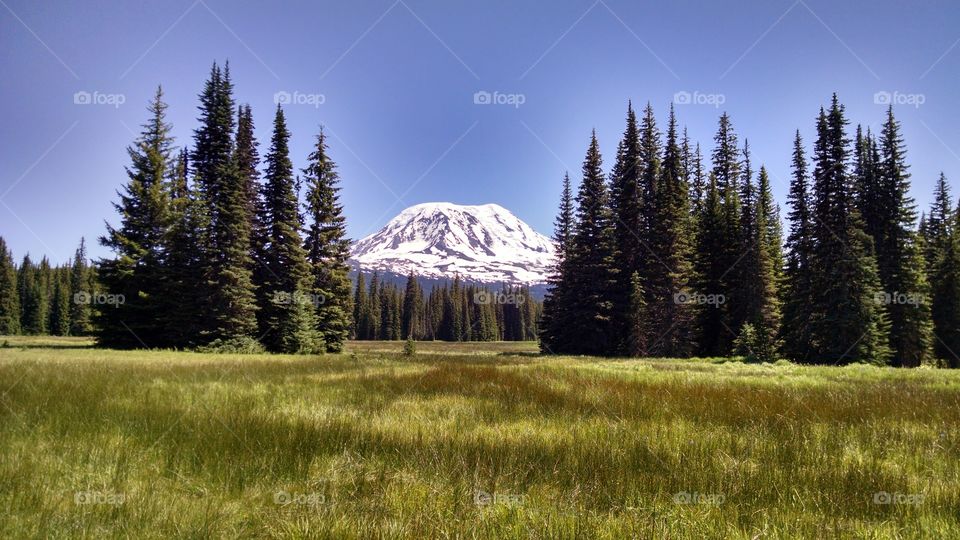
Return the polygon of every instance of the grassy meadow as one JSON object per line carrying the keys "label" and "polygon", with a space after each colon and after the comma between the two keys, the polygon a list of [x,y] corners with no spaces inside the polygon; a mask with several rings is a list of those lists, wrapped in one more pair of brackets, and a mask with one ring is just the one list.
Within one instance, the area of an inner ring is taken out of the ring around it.
{"label": "grassy meadow", "polygon": [[0,337],[0,538],[62,537],[209,538],[235,537],[400,538],[960,538],[960,372],[866,367],[802,367],[785,363],[753,365],[717,360],[622,360],[536,356],[536,344],[419,344],[416,356],[403,356],[401,343],[351,343],[346,354],[311,357],[204,355],[186,352],[97,350],[78,339]]}

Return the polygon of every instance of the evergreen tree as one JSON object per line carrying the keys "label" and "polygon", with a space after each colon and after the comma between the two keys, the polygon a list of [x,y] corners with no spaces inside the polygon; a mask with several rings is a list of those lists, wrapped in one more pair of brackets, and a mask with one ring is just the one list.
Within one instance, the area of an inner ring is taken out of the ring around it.
{"label": "evergreen tree", "polygon": [[[697,293],[706,297],[720,298],[724,290],[724,275],[727,269],[723,267],[724,262],[718,255],[724,248],[724,223],[723,206],[715,175],[711,171],[701,211],[698,217],[696,259]],[[726,354],[725,344],[727,340],[724,336],[729,330],[726,324],[725,297],[723,302],[702,302],[697,307],[698,354],[707,357],[720,356]],[[678,293],[677,300],[690,302],[693,298],[690,291]]]}
{"label": "evergreen tree", "polygon": [[[671,105],[666,145],[653,205],[650,240],[655,261],[647,267],[648,276],[646,289],[648,334],[645,339],[649,354],[670,357],[686,357],[693,353],[693,308],[688,302],[677,302],[677,295],[686,292],[690,286],[692,245],[688,187],[685,183],[681,149],[678,144],[676,118]],[[631,295],[638,289],[631,276]]]}
{"label": "evergreen tree", "polygon": [[929,292],[922,255],[914,230],[916,215],[913,199],[909,195],[909,175],[905,161],[905,147],[900,131],[900,123],[894,118],[892,106],[888,109],[880,140],[880,161],[876,164],[880,196],[874,218],[880,221],[872,232],[881,283],[884,287],[885,297],[892,300],[886,303],[891,325],[890,343],[894,352],[893,365],[898,366],[918,366],[929,358],[932,344],[930,306],[925,299]]}
{"label": "evergreen tree", "polygon": [[162,99],[162,91],[159,87],[148,108],[150,117],[137,140],[127,151],[132,165],[127,168],[128,182],[122,191],[118,192],[119,201],[113,205],[120,216],[120,227],[107,226],[107,233],[99,239],[101,244],[113,251],[116,258],[100,260],[98,275],[107,293],[117,300],[114,304],[97,306],[98,331],[97,340],[100,345],[116,348],[133,348],[164,345],[162,337],[157,330],[157,322],[161,317],[164,300],[164,245],[170,217],[170,199],[166,183],[171,170],[172,138],[169,134],[171,127],[165,120],[166,105]]}
{"label": "evergreen tree", "polygon": [[0,236],[0,335],[15,335],[20,333],[20,321],[21,317],[20,302],[20,291],[18,287],[17,272],[12,253],[7,247],[5,240]]}
{"label": "evergreen tree", "polygon": [[761,360],[770,361],[775,359],[779,349],[778,336],[781,317],[778,289],[782,264],[781,243],[781,235],[778,216],[773,202],[768,175],[765,167],[761,166],[758,183],[756,204],[753,211],[754,221],[753,229],[749,233],[749,242],[752,247],[747,253],[751,261],[745,266],[751,269],[755,274],[743,277],[750,279],[750,291],[745,299],[747,303],[747,318],[745,324],[749,324],[754,335],[749,341],[754,356]]}
{"label": "evergreen tree", "polygon": [[[630,315],[630,278],[634,273],[645,275],[644,264],[650,253],[648,245],[644,245],[647,238],[644,207],[648,191],[652,190],[655,182],[650,178],[659,171],[659,138],[652,115],[645,119],[643,137],[645,147],[641,145],[641,132],[631,103],[628,103],[626,127],[618,148],[616,160],[610,176],[610,204],[612,212],[619,273],[618,287],[619,291],[615,298],[614,317],[620,328],[614,328],[614,338],[625,339],[627,328],[622,325]],[[572,204],[565,194],[559,219],[566,219],[565,227],[572,223]],[[561,336],[566,333],[565,325],[560,325],[554,330]],[[641,160],[648,157],[649,162]],[[566,236],[571,237],[568,229]]]}
{"label": "evergreen tree", "polygon": [[932,304],[931,308],[935,341],[934,346],[936,357],[952,368],[960,368],[960,235],[955,225],[946,243],[945,251],[935,259],[933,270]]}
{"label": "evergreen tree", "polygon": [[415,275],[411,272],[408,276],[405,288],[403,304],[402,331],[402,338],[406,339],[423,340],[423,299],[421,290],[419,284]]}
{"label": "evergreen tree", "polygon": [[450,290],[450,315],[452,320],[451,329],[452,335],[450,339],[457,341],[462,341],[466,340],[470,327],[469,313],[467,309],[467,300],[459,274],[456,274]]}
{"label": "evergreen tree", "polygon": [[67,294],[69,301],[69,335],[80,336],[89,334],[91,330],[90,321],[90,307],[88,303],[77,301],[81,299],[79,294],[85,292],[90,295],[93,291],[85,291],[89,273],[86,256],[85,239],[81,238],[81,242],[75,253],[70,275],[70,285]]}
{"label": "evergreen tree", "polygon": [[351,334],[353,339],[366,339],[363,331],[365,320],[368,315],[369,307],[364,276],[362,270],[358,269],[354,295],[352,325],[352,329]]}
{"label": "evergreen tree", "polygon": [[929,217],[921,220],[919,230],[922,234],[929,279],[931,283],[934,270],[939,266],[939,260],[947,252],[955,224],[954,216],[955,212],[950,193],[950,189],[943,172],[941,172],[934,193],[934,200],[931,206]]}
{"label": "evergreen tree", "polygon": [[573,198],[569,175],[565,173],[563,184],[559,213],[554,223],[554,232],[553,239],[556,246],[555,260],[548,277],[548,291],[544,300],[543,316],[540,325],[540,347],[542,352],[548,353],[558,350],[566,350],[570,347],[565,342],[569,316],[573,300],[570,289],[570,278],[572,273],[567,264],[572,247],[573,230],[575,229]]}
{"label": "evergreen tree", "polygon": [[66,336],[70,335],[70,295],[69,284],[66,273],[57,271],[54,275],[54,281],[51,297],[49,331],[51,335],[62,336]]}
{"label": "evergreen tree", "polygon": [[[639,127],[640,135],[640,149],[639,158],[640,174],[638,180],[641,205],[640,210],[641,214],[639,234],[649,253],[651,232],[656,219],[656,200],[658,188],[658,184],[661,174],[662,157],[660,132],[657,126],[652,106],[648,103],[644,110],[644,114]],[[643,279],[645,269],[641,263],[641,279]]]}
{"label": "evergreen tree", "polygon": [[268,276],[260,293],[264,327],[263,343],[270,351],[289,353],[310,353],[322,350],[323,342],[316,329],[315,302],[313,301],[310,270],[300,235],[300,218],[295,190],[292,164],[289,157],[289,134],[282,109],[277,106],[270,149],[266,157],[267,166],[263,191],[264,208],[260,220],[267,228],[270,240],[261,257]]}
{"label": "evergreen tree", "polygon": [[201,108],[201,126],[195,142],[195,163],[209,210],[210,222],[209,249],[205,260],[212,289],[208,309],[211,319],[210,338],[231,340],[253,336],[257,329],[255,288],[252,275],[253,261],[250,251],[252,228],[254,221],[250,200],[255,180],[256,154],[252,120],[249,107],[241,108],[239,118],[241,122],[234,145],[234,104],[228,65],[222,75],[213,80],[213,93],[209,108]]}
{"label": "evergreen tree", "polygon": [[317,310],[318,332],[323,336],[327,352],[341,352],[351,324],[350,283],[348,275],[349,241],[346,237],[346,226],[342,207],[339,202],[339,176],[334,162],[328,157],[324,132],[320,130],[315,148],[309,157],[309,165],[303,172],[307,184],[306,211],[311,221],[306,236],[305,248],[312,275],[312,291],[323,300]]}
{"label": "evergreen tree", "polygon": [[812,302],[812,275],[811,258],[813,247],[813,227],[807,165],[800,133],[797,129],[794,142],[792,167],[793,171],[788,198],[788,203],[791,208],[789,215],[791,226],[786,244],[788,252],[785,269],[785,279],[782,297],[783,305],[783,324],[781,328],[784,351],[787,357],[800,362],[815,361],[811,358],[810,337],[810,326]]}
{"label": "evergreen tree", "polygon": [[[713,165],[696,220],[696,241],[697,249],[695,273],[699,298],[717,300],[712,302],[699,302],[697,319],[699,354],[705,356],[721,356],[730,354],[733,340],[744,320],[742,307],[732,309],[738,301],[737,288],[741,284],[736,280],[742,269],[738,269],[744,252],[740,206],[738,190],[741,172],[737,139],[728,115],[724,113],[720,118],[712,157]],[[690,293],[680,293],[679,298],[688,299],[693,298]]]}
{"label": "evergreen tree", "polygon": [[649,352],[649,345],[647,341],[649,333],[649,325],[646,319],[648,312],[646,304],[646,295],[639,275],[635,272],[631,277],[630,308],[626,327],[627,331],[626,347],[624,352],[630,356],[646,356]]}
{"label": "evergreen tree", "polygon": [[583,165],[583,180],[577,196],[577,216],[570,255],[571,289],[576,296],[576,302],[572,306],[568,329],[571,351],[554,351],[599,355],[611,354],[615,352],[617,336],[613,335],[614,298],[617,293],[617,270],[614,259],[616,249],[612,213],[610,207],[609,195],[602,170],[602,160],[596,136],[594,132]]}
{"label": "evergreen tree", "polygon": [[207,305],[207,292],[209,288],[204,269],[204,244],[207,216],[206,208],[200,191],[189,184],[189,153],[184,148],[178,155],[169,183],[170,209],[170,225],[163,240],[163,292],[159,297],[160,313],[155,325],[163,336],[161,342],[172,347],[194,347],[208,339],[204,334],[204,311]]}
{"label": "evergreen tree", "polygon": [[818,362],[834,364],[854,362],[887,363],[890,355],[887,337],[888,323],[876,298],[882,292],[870,238],[865,232],[853,199],[847,165],[849,142],[845,134],[846,121],[843,109],[835,94],[828,114],[821,109],[817,124],[817,139],[814,150],[813,195],[813,249],[811,255],[811,268],[813,268],[810,335],[812,357]]}
{"label": "evergreen tree", "polygon": [[925,254],[925,261],[928,280],[931,286],[931,311],[934,354],[940,361],[951,367],[960,367],[960,248],[957,244],[958,240],[958,222],[960,212],[954,208],[945,175],[941,172],[934,193],[934,200],[931,206],[929,217],[921,220],[920,231]]}
{"label": "evergreen tree", "polygon": [[716,353],[720,355],[730,355],[733,340],[740,330],[740,326],[745,322],[743,303],[738,297],[738,279],[743,270],[737,266],[747,247],[742,232],[741,205],[738,188],[741,178],[741,168],[737,138],[729,117],[725,112],[720,119],[715,141],[716,146],[713,152],[713,174],[716,180],[721,203],[720,237],[715,254],[719,261],[717,268],[721,275],[713,277],[719,287],[719,291],[707,293],[722,295],[725,301],[723,310],[718,310],[722,317],[722,329],[716,339],[718,346]]}
{"label": "evergreen tree", "polygon": [[[257,252],[257,248],[264,240],[263,226],[259,221],[259,214],[262,209],[262,202],[260,198],[259,177],[259,170],[260,158],[258,148],[259,144],[255,138],[252,111],[250,105],[241,105],[238,110],[236,140],[233,155],[233,162],[243,187],[244,210],[250,223],[249,231],[251,256]],[[256,275],[256,265],[253,274]]]}
{"label": "evergreen tree", "polygon": [[18,286],[19,302],[21,309],[21,316],[19,325],[23,334],[30,335],[37,335],[46,333],[46,301],[43,294],[37,267],[27,254],[23,259],[18,270],[16,281]]}
{"label": "evergreen tree", "polygon": [[707,182],[703,170],[703,161],[699,142],[696,146],[689,168],[689,180],[691,200],[691,209],[695,217],[701,215],[703,211],[703,202],[706,196]]}
{"label": "evergreen tree", "polygon": [[741,255],[729,273],[733,278],[734,301],[731,305],[731,330],[735,329],[738,336],[742,335],[744,325],[749,324],[750,339],[740,339],[740,344],[751,346],[750,340],[756,340],[759,332],[766,331],[769,335],[769,327],[758,331],[759,321],[764,319],[765,306],[770,302],[768,294],[773,283],[765,278],[773,278],[764,273],[765,258],[768,254],[760,240],[766,241],[766,223],[761,224],[757,199],[757,189],[753,181],[753,175],[748,142],[744,141],[741,169],[742,176],[739,185],[739,200],[741,204],[739,237],[741,241]]}
{"label": "evergreen tree", "polygon": [[381,310],[381,296],[378,275],[375,271],[370,282],[368,294],[369,302],[369,314],[365,322],[365,331],[366,339],[371,340],[379,339],[380,332]]}

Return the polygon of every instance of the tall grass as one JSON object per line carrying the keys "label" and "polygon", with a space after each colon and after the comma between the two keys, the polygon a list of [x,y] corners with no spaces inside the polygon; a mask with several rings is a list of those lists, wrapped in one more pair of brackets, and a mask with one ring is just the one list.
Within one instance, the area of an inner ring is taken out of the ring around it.
{"label": "tall grass", "polygon": [[400,343],[353,345],[347,354],[317,357],[204,355],[180,352],[124,352],[77,348],[56,349],[12,341],[13,347],[0,350],[0,537],[128,537],[531,538],[718,537],[747,538],[941,538],[960,537],[960,373],[866,367],[825,368],[672,360],[627,361],[532,357],[528,346],[493,345],[494,354],[482,354],[480,345],[442,353],[442,344],[418,344],[416,356],[403,356]]}

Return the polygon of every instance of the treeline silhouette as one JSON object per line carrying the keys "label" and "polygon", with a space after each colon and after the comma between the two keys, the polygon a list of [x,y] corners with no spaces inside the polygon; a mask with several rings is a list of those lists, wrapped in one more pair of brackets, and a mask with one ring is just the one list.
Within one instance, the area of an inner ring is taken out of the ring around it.
{"label": "treeline silhouette", "polygon": [[709,163],[679,127],[671,106],[665,141],[648,104],[640,120],[628,104],[626,127],[610,175],[604,174],[597,136],[592,135],[582,169],[582,180],[575,195],[569,177],[565,177],[554,235],[559,253],[540,323],[541,348],[546,353],[675,357],[743,355],[754,361],[784,358],[803,363],[841,364],[859,362],[897,366],[960,365],[960,262],[958,211],[941,172],[931,210],[918,221],[915,203],[908,193],[910,186],[905,144],[891,106],[879,134],[857,127],[851,140],[844,108],[835,94],[829,106],[818,111],[812,151],[795,133],[788,207],[789,228],[785,241],[765,166],[755,170],[746,139],[741,146],[728,114],[721,115]]}
{"label": "treeline silhouette", "polygon": [[36,264],[27,253],[18,266],[4,239],[0,236],[0,335],[36,335],[81,336],[89,335],[91,331],[91,305],[98,303],[108,304],[117,301],[99,292],[94,271],[87,262],[85,243],[82,239],[71,263],[52,266],[45,256]]}

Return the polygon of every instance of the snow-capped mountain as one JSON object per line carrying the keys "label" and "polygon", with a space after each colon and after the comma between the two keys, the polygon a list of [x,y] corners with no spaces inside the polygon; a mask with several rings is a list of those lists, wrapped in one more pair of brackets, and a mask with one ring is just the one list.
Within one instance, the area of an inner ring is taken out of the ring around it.
{"label": "snow-capped mountain", "polygon": [[506,209],[496,204],[469,206],[446,203],[423,203],[405,209],[377,232],[356,242],[351,249],[352,261],[366,272],[374,270],[404,275],[411,272],[425,278],[451,279],[458,273],[464,280],[488,283],[544,284],[554,256],[554,244],[549,238],[537,232]]}

